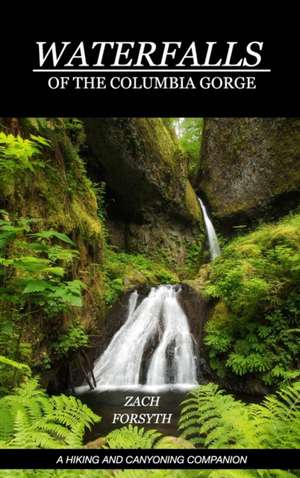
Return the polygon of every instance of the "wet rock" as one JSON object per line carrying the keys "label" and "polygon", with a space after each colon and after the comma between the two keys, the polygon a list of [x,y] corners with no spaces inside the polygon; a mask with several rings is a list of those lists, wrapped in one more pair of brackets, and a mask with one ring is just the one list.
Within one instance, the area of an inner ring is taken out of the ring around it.
{"label": "wet rock", "polygon": [[105,180],[108,190],[108,199],[109,227],[113,244],[135,253],[139,252],[173,267],[182,266],[187,258],[189,249],[196,246],[199,250],[199,262],[203,251],[204,233],[201,213],[195,193],[188,179],[187,159],[161,119],[145,118],[84,118],[89,153],[86,159],[90,173],[97,182]]}
{"label": "wet rock", "polygon": [[159,442],[156,447],[156,448],[161,449],[168,449],[172,448],[181,449],[188,449],[195,448],[190,441],[184,439],[180,437],[170,436],[164,436]]}
{"label": "wet rock", "polygon": [[246,226],[261,219],[273,219],[286,213],[291,209],[299,204],[300,196],[300,120],[296,118],[207,118],[204,129],[200,172],[198,176],[196,188],[201,194],[208,205],[215,219],[225,232],[231,231],[234,226]]}
{"label": "wet rock", "polygon": [[104,437],[100,437],[96,439],[87,443],[88,444],[84,445],[84,448],[89,449],[96,449],[103,448],[105,444],[106,440],[106,438]]}

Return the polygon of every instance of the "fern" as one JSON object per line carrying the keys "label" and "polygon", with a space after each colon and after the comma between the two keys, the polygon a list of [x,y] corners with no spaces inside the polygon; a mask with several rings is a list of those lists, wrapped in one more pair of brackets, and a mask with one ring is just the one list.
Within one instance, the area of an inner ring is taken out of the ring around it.
{"label": "fern", "polygon": [[76,398],[72,396],[68,397],[64,395],[49,397],[40,389],[36,380],[32,378],[15,390],[14,394],[6,396],[0,400],[0,439],[3,447],[38,448],[77,447],[81,447],[85,428],[89,428],[93,424],[100,421],[100,417],[96,416],[87,406],[83,404]]}
{"label": "fern", "polygon": [[157,469],[153,470],[146,469],[132,470],[134,469],[116,470],[73,470],[69,469],[67,470],[0,470],[0,478],[88,478],[296,478],[297,475],[289,471],[279,470],[187,470],[161,470]]}
{"label": "fern", "polygon": [[266,448],[296,448],[300,447],[300,382],[297,382],[292,385],[285,386],[274,395],[268,395],[265,399],[262,405],[255,405],[249,406],[250,416],[255,421],[261,440]]}
{"label": "fern", "polygon": [[114,475],[118,478],[198,478],[198,470],[161,470],[157,469],[151,470],[142,470],[144,469],[137,470],[133,470],[128,469],[119,471]]}
{"label": "fern", "polygon": [[242,402],[234,399],[231,395],[227,395],[214,384],[209,384],[204,386],[198,387],[191,392],[186,400],[183,401],[183,406],[179,423],[179,429],[182,433],[182,437],[189,439],[195,445],[200,445],[205,447],[220,448],[233,448],[237,447],[246,448],[257,448],[259,444],[256,434],[255,428],[249,421],[249,416],[247,408]]}
{"label": "fern", "polygon": [[[6,385],[8,383],[12,383],[16,384],[25,377],[31,377],[31,370],[29,366],[23,363],[14,360],[0,354],[0,374],[1,378],[0,389],[0,397],[2,393],[3,394],[8,393],[9,389]],[[2,344],[2,336],[4,340],[6,335],[5,331],[2,331],[0,337],[0,347]],[[0,319],[0,325],[2,325],[1,321]],[[10,330],[9,328],[6,332]],[[8,345],[6,342],[6,346]]]}
{"label": "fern", "polygon": [[245,470],[241,469],[231,470],[223,470],[204,470],[198,471],[196,476],[199,478],[296,478],[296,475],[289,471],[281,470]]}
{"label": "fern", "polygon": [[154,448],[158,441],[163,435],[155,429],[147,430],[131,425],[127,426],[129,427],[124,427],[114,430],[107,435],[106,440],[106,447],[111,448],[134,448],[143,449]]}
{"label": "fern", "polygon": [[6,135],[4,132],[0,132],[0,167],[2,170],[2,175],[5,170],[12,173],[18,170],[28,170],[33,172],[36,166],[43,167],[43,163],[37,160],[36,156],[41,152],[41,148],[50,146],[50,143],[45,139],[39,136],[31,135],[30,139],[24,139],[20,136],[15,136],[11,134]]}
{"label": "fern", "polygon": [[191,392],[186,400],[184,400],[179,423],[179,429],[183,438],[188,438],[193,444],[209,448],[296,448],[300,446],[300,381],[292,385],[283,387],[276,395],[268,395],[262,404],[254,404],[248,405],[223,392],[214,384],[209,384],[198,387]]}
{"label": "fern", "polygon": [[3,364],[12,367],[16,369],[21,370],[25,373],[29,375],[30,375],[31,372],[29,367],[27,365],[16,361],[0,355],[0,365]]}
{"label": "fern", "polygon": [[71,469],[63,470],[38,470],[40,469],[32,470],[0,470],[0,478],[64,478],[109,478],[109,477],[113,478],[114,472],[110,470],[102,470],[98,469],[82,470]]}

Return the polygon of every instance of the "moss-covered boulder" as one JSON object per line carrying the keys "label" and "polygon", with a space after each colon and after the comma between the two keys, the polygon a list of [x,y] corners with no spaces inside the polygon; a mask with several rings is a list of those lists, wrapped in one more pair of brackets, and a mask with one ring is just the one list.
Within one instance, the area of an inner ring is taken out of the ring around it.
{"label": "moss-covered boulder", "polygon": [[300,120],[295,118],[208,118],[205,123],[200,171],[197,182],[197,187],[208,203],[215,217],[226,227],[243,224],[258,218],[274,218],[285,213],[298,204],[300,196]]}
{"label": "moss-covered boulder", "polygon": [[[130,252],[140,252],[173,267],[182,267],[188,258],[190,248],[198,248],[198,261],[202,253],[203,232],[201,224],[201,215],[197,198],[188,179],[187,162],[184,154],[161,119],[141,118],[84,118],[87,137],[87,143],[90,150],[87,160],[89,169],[96,181],[105,180],[110,191],[111,209],[110,220],[117,218],[124,239],[125,249]],[[117,227],[113,227],[115,233]]]}

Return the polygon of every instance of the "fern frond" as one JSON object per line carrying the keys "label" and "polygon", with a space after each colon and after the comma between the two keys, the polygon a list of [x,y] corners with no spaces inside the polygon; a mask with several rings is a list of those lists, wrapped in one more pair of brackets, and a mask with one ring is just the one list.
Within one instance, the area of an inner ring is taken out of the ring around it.
{"label": "fern frond", "polygon": [[247,408],[243,403],[234,399],[231,395],[227,395],[214,384],[209,384],[198,387],[191,392],[187,400],[184,401],[179,422],[179,429],[183,438],[188,438],[195,444],[202,444],[207,447],[226,448],[230,448],[235,447],[238,443],[240,447],[258,447],[259,443],[257,439],[254,427],[249,422]]}
{"label": "fern frond", "polygon": [[298,448],[300,444],[300,386],[298,382],[284,387],[275,395],[268,395],[262,404],[255,404],[247,405],[218,389],[217,385],[209,384],[200,386],[192,391],[184,402],[179,422],[179,428],[182,438],[188,439],[195,445],[210,448]]}
{"label": "fern frond", "polygon": [[161,433],[154,429],[148,430],[131,425],[127,426],[129,427],[124,427],[114,430],[107,435],[106,440],[106,446],[109,448],[133,448],[144,449],[153,448],[156,442],[162,437]]}
{"label": "fern frond", "polygon": [[254,405],[249,407],[252,418],[256,425],[257,429],[260,429],[260,433],[265,446],[275,448],[296,448],[300,447],[300,391],[299,381],[293,384],[282,387],[275,395],[268,395],[261,405]]}
{"label": "fern frond", "polygon": [[93,423],[100,421],[100,417],[94,414],[87,406],[83,404],[76,397],[68,397],[64,395],[49,397],[40,389],[36,380],[30,380],[17,389],[16,393],[0,399],[0,440],[12,447],[31,448],[41,447],[46,448],[69,447],[81,447],[84,433],[86,427],[91,427]]}

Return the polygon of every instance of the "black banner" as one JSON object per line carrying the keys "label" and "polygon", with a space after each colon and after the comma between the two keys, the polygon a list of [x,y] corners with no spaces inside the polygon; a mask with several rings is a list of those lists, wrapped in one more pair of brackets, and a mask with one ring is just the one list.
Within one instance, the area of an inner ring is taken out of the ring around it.
{"label": "black banner", "polygon": [[138,469],[182,469],[186,468],[199,469],[293,469],[300,468],[300,455],[299,450],[283,449],[246,450],[236,449],[185,450],[181,449],[175,450],[136,450],[130,449],[115,450],[91,449],[87,450],[79,449],[66,449],[62,450],[50,449],[45,450],[37,449],[8,449],[0,451],[0,469],[90,469],[123,469],[127,468]]}
{"label": "black banner", "polygon": [[[121,37],[109,37],[96,33],[91,39],[49,38],[40,34],[34,39],[23,38],[16,49],[6,38],[2,44],[2,73],[0,79],[2,116],[171,116],[297,116],[299,112],[298,77],[296,61],[298,44],[286,38],[270,39],[254,33],[246,39],[238,40],[230,35],[219,40],[197,34],[188,40],[183,40],[178,32],[177,39],[172,35],[172,43],[168,37],[157,40],[140,37],[132,39],[129,34]],[[50,49],[53,43],[55,48],[55,57]],[[104,45],[102,58],[100,45]],[[153,51],[148,57],[145,53]]]}

